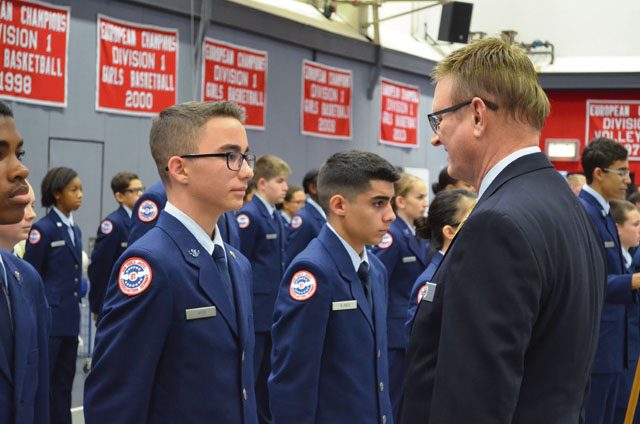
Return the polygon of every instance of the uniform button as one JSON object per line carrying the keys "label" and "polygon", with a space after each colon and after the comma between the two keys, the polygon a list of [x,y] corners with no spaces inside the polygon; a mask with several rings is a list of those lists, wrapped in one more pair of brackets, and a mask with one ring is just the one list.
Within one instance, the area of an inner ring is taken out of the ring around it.
{"label": "uniform button", "polygon": [[75,264],[74,266],[74,270],[75,268],[76,270],[79,268],[78,264]]}
{"label": "uniform button", "polygon": [[247,394],[247,392],[245,388],[243,388],[242,391],[243,395],[243,399],[246,401],[248,397]]}
{"label": "uniform button", "polygon": [[78,282],[78,278],[74,278],[74,282],[78,283],[76,282]]}
{"label": "uniform button", "polygon": [[241,358],[242,361],[246,360],[245,359],[245,351],[242,351]]}
{"label": "uniform button", "polygon": [[378,350],[377,353],[377,357],[380,358],[381,356],[381,350]]}
{"label": "uniform button", "polygon": [[381,424],[386,424],[387,421],[386,416],[387,415],[383,415],[382,418],[381,422],[383,423]]}
{"label": "uniform button", "polygon": [[380,382],[379,384],[379,388],[381,392],[384,390],[384,386],[383,382]]}
{"label": "uniform button", "polygon": [[78,293],[76,292],[74,292],[74,296],[77,297],[78,297]]}

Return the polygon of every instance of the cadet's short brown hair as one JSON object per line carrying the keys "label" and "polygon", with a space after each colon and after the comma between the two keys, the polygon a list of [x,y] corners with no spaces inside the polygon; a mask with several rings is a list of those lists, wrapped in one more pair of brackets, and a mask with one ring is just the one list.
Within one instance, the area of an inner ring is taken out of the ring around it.
{"label": "cadet's short brown hair", "polygon": [[263,155],[256,160],[253,179],[257,182],[262,178],[269,180],[283,174],[290,175],[292,171],[289,165],[282,159],[273,155]]}

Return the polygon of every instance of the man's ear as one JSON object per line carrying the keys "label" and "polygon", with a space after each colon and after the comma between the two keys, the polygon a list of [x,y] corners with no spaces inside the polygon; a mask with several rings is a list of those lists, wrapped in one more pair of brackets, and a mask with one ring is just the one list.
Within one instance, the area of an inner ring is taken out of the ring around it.
{"label": "man's ear", "polygon": [[457,229],[450,225],[445,225],[442,230],[443,234],[443,237],[448,240],[451,241],[455,235]]}
{"label": "man's ear", "polygon": [[171,181],[175,181],[179,183],[186,184],[189,180],[189,174],[188,170],[185,166],[185,160],[177,156],[172,156],[169,160],[167,166],[169,175]]}
{"label": "man's ear", "polygon": [[470,108],[472,109],[474,122],[474,135],[478,137],[482,136],[486,130],[487,118],[490,111],[486,104],[481,99],[476,97],[471,101]]}
{"label": "man's ear", "polygon": [[406,202],[404,197],[402,196],[395,196],[393,199],[394,202],[397,208],[402,209],[404,209],[406,205]]}
{"label": "man's ear", "polygon": [[114,196],[117,202],[119,203],[123,203],[125,199],[125,195],[123,194],[124,193],[116,192]]}
{"label": "man's ear", "polygon": [[602,168],[598,167],[597,167],[593,170],[592,177],[593,177],[592,180],[599,181],[601,181],[603,177],[604,172]]}
{"label": "man's ear", "polygon": [[329,202],[329,206],[332,213],[338,216],[345,216],[348,201],[345,197],[339,194],[336,194],[330,198]]}

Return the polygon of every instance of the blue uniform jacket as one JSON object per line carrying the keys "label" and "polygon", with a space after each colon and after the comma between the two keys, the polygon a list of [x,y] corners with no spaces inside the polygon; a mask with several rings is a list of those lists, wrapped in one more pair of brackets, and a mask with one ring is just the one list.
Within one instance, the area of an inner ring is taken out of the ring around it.
{"label": "blue uniform jacket", "polygon": [[91,312],[98,314],[101,312],[105,289],[111,273],[113,266],[116,261],[128,246],[127,242],[131,225],[131,220],[124,208],[122,206],[107,216],[101,223],[97,231],[97,237],[91,257],[91,262],[88,268],[88,274],[91,285],[89,296],[89,300]]}
{"label": "blue uniform jacket", "polygon": [[389,276],[389,289],[387,319],[389,348],[406,348],[409,339],[405,337],[405,328],[411,293],[411,289],[417,278],[427,265],[428,245],[426,241],[417,239],[411,232],[406,222],[398,218],[392,223],[388,233],[379,245],[375,246],[370,250],[382,261],[386,268]]}
{"label": "blue uniform jacket", "polygon": [[426,283],[431,282],[437,269],[442,261],[443,255],[440,251],[436,251],[433,255],[429,264],[425,270],[417,277],[411,290],[408,309],[406,319],[405,329],[407,337],[410,335],[417,306],[420,300],[419,297],[423,294],[419,291],[424,287]]}
{"label": "blue uniform jacket", "polygon": [[[92,369],[85,383],[84,411],[86,423],[204,423],[213,421],[223,423],[257,423],[253,378],[253,359],[254,339],[250,290],[251,274],[249,262],[233,247],[225,244],[235,300],[235,310],[221,285],[222,281],[213,260],[188,230],[172,216],[163,211],[156,226],[126,250],[117,262],[107,288],[102,316],[98,324]],[[145,274],[149,277],[148,287],[138,294],[124,295],[119,285],[132,284],[132,278],[142,279]],[[139,258],[147,263],[147,270],[134,266],[127,268],[131,258]],[[209,314],[195,314],[194,308],[209,308]]]}
{"label": "blue uniform jacket", "polygon": [[292,219],[291,228],[289,232],[287,240],[286,253],[287,263],[292,261],[296,255],[306,248],[311,241],[319,234],[326,220],[313,205],[306,203],[304,207],[299,210]]}
{"label": "blue uniform jacket", "polygon": [[0,423],[14,424],[31,423],[49,423],[49,377],[48,336],[50,324],[50,315],[41,278],[32,266],[7,252],[1,251],[2,259],[6,269],[14,328],[14,367],[10,368],[5,354],[0,345]]}
{"label": "blue uniform jacket", "polygon": [[234,212],[228,211],[221,215],[217,223],[222,239],[228,244],[232,246],[237,249],[240,249],[240,237],[238,224]]}
{"label": "blue uniform jacket", "polygon": [[607,266],[607,288],[605,301],[600,321],[600,328],[597,353],[593,364],[592,373],[620,373],[627,367],[630,350],[638,352],[637,339],[634,347],[630,342],[626,323],[630,307],[637,307],[636,302],[637,296],[636,292],[631,290],[631,276],[624,265],[618,233],[613,218],[607,216],[595,198],[582,189],[579,196],[580,201],[597,229],[605,251]]}
{"label": "blue uniform jacket", "polygon": [[237,218],[240,230],[241,245],[240,250],[249,260],[252,265],[253,273],[253,300],[255,327],[256,332],[267,332],[271,330],[274,305],[279,285],[284,270],[285,252],[284,254],[285,242],[284,237],[285,231],[281,218],[275,222],[260,199],[255,197],[238,212]]}
{"label": "blue uniform jacket", "polygon": [[[272,372],[269,378],[270,401],[274,424],[336,423],[389,423],[393,421],[388,390],[387,335],[386,329],[387,273],[384,267],[374,255],[369,255],[373,308],[372,312],[364,293],[361,282],[345,249],[335,234],[326,225],[319,235],[289,266],[281,283],[275,310],[272,334]],[[315,277],[315,285],[307,283],[307,288],[316,292],[306,300],[294,300],[290,291],[294,289],[291,284],[293,277],[303,270]],[[346,301],[352,301],[351,305],[341,309],[338,304]]]}
{"label": "blue uniform jacket", "polygon": [[128,245],[132,244],[152,228],[154,227],[158,218],[160,211],[163,210],[167,200],[166,192],[162,182],[157,182],[144,192],[137,201],[132,212],[130,233],[128,239]]}
{"label": "blue uniform jacket", "polygon": [[47,300],[51,310],[51,328],[50,337],[75,336],[79,335],[80,315],[79,303],[80,297],[80,285],[82,274],[82,240],[79,226],[73,225],[75,245],[71,242],[66,226],[60,219],[56,212],[52,209],[49,213],[33,225],[29,238],[26,244],[24,259],[32,265],[39,273],[43,280]]}

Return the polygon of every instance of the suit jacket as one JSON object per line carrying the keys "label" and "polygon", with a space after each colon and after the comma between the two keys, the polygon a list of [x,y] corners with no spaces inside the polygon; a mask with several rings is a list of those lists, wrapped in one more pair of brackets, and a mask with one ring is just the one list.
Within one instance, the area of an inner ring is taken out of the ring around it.
{"label": "suit jacket", "polygon": [[428,264],[427,256],[428,252],[428,243],[424,240],[420,240],[414,236],[406,223],[398,217],[392,224],[388,233],[379,245],[375,246],[370,250],[383,262],[389,275],[389,293],[387,319],[389,348],[406,349],[408,340],[405,336],[405,327],[410,300],[411,290],[416,279]]}
{"label": "suit jacket", "polygon": [[128,239],[128,245],[132,244],[155,226],[161,210],[163,210],[167,200],[166,192],[162,182],[157,182],[144,192],[137,201],[132,212],[130,233]]}
{"label": "suit jacket", "polygon": [[[388,375],[386,330],[387,274],[385,268],[374,255],[369,255],[373,308],[372,312],[348,253],[337,237],[328,227],[324,227],[320,234],[289,266],[281,283],[275,310],[272,334],[272,371],[268,381],[273,424],[338,423],[389,423],[393,421],[388,391]],[[305,300],[295,300],[290,293],[301,270],[314,277],[315,285],[308,284],[308,289],[316,293]],[[337,308],[336,303],[351,300],[352,305],[344,309]]]}
{"label": "suit jacket", "polygon": [[604,299],[606,280],[604,253],[596,232],[587,215],[566,183],[542,153],[523,156],[509,164],[490,185],[452,243],[432,281],[437,287],[419,304],[408,349],[408,369],[403,414],[404,423],[559,423],[579,422],[596,347],[600,313]]}
{"label": "suit jacket", "polygon": [[[602,244],[605,252],[607,265],[607,286],[605,302],[600,320],[600,331],[596,356],[593,367],[593,373],[621,373],[628,365],[629,359],[637,359],[640,348],[636,329],[632,332],[626,323],[634,313],[629,309],[638,307],[636,291],[631,291],[631,275],[625,267],[622,255],[620,242],[616,226],[612,216],[606,214],[596,199],[583,189],[579,196],[580,201],[597,229]],[[629,338],[630,333],[636,337]]]}
{"label": "suit jacket", "polygon": [[26,246],[24,259],[32,265],[39,273],[43,281],[47,300],[51,310],[51,318],[52,322],[50,336],[56,337],[67,336],[75,336],[79,335],[80,315],[79,303],[82,273],[82,239],[79,227],[75,224],[73,229],[75,245],[71,241],[67,228],[53,208],[49,213],[33,225]]}
{"label": "suit jacket", "polygon": [[288,236],[286,250],[287,263],[292,261],[296,255],[306,248],[309,243],[319,234],[326,221],[326,220],[314,206],[309,203],[305,203],[305,206],[298,211],[292,219],[291,226]]}
{"label": "suit jacket", "polygon": [[107,216],[101,223],[97,231],[97,236],[91,258],[91,262],[88,268],[88,275],[91,285],[89,296],[89,300],[91,312],[98,314],[101,312],[105,289],[111,273],[113,266],[116,261],[128,246],[128,238],[131,225],[131,219],[123,207],[122,206]]}
{"label": "suit jacket", "polygon": [[3,250],[1,254],[6,271],[14,326],[14,365],[10,368],[3,346],[0,346],[0,422],[13,424],[32,423],[49,423],[49,377],[48,338],[50,323],[50,313],[46,300],[42,280],[37,272],[32,266]]}
{"label": "suit jacket", "polygon": [[278,212],[276,211],[277,220],[274,220],[260,199],[255,196],[252,200],[239,210],[237,217],[241,242],[240,250],[249,260],[252,265],[253,273],[253,300],[255,327],[256,332],[267,332],[271,330],[274,306],[279,284],[283,274],[285,265],[285,229]]}
{"label": "suit jacket", "polygon": [[[254,333],[251,312],[250,279],[250,264],[235,248],[225,245],[235,300],[235,309],[222,286],[223,282],[214,261],[185,227],[173,216],[162,211],[155,227],[125,251],[116,264],[107,289],[102,315],[98,325],[91,371],[85,383],[84,413],[87,423],[201,423],[213,420],[223,423],[257,423],[253,378]],[[125,295],[127,284],[132,287],[147,285],[140,293]],[[208,308],[209,314],[197,314],[198,308]],[[142,280],[146,274],[148,284]]]}

